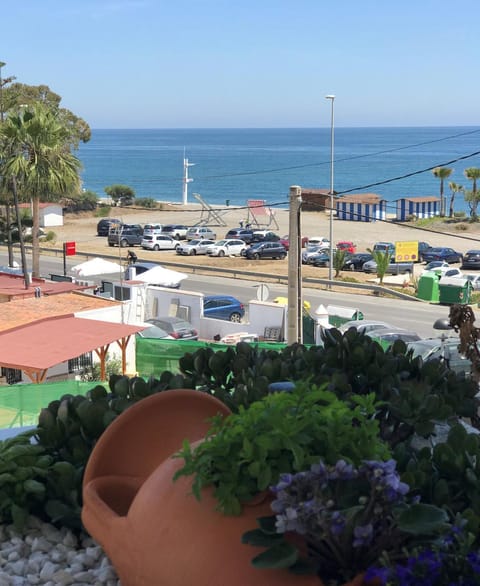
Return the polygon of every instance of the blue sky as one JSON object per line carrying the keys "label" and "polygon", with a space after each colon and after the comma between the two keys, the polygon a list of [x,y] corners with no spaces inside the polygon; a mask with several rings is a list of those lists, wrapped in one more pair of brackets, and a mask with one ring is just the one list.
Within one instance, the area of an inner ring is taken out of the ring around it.
{"label": "blue sky", "polygon": [[480,4],[477,0],[329,0],[79,0],[24,0],[3,5],[0,60],[7,63],[2,76],[16,75],[18,81],[34,85],[44,83],[63,97],[62,104],[84,119],[94,128],[164,128],[329,127],[331,106],[324,95],[335,94],[335,125],[348,127],[377,126],[441,126],[480,125],[479,90],[480,42],[479,38]]}

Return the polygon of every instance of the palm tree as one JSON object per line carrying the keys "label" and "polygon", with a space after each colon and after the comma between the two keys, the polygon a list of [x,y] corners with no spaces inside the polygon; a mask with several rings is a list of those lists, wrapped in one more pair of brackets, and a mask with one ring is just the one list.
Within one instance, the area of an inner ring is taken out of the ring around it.
{"label": "palm tree", "polygon": [[445,217],[446,209],[446,199],[444,196],[444,182],[452,173],[453,169],[445,167],[437,167],[432,171],[434,176],[440,179],[440,215]]}
{"label": "palm tree", "polygon": [[[480,177],[480,168],[471,167],[464,170],[464,174],[467,179],[471,180],[473,184],[471,192],[468,193],[469,197],[469,203],[471,211],[471,218],[476,221],[477,215],[476,210],[478,205],[477,186],[477,181]],[[467,195],[467,193],[464,194]]]}
{"label": "palm tree", "polygon": [[368,252],[372,255],[373,259],[377,265],[377,276],[379,279],[379,284],[382,285],[384,277],[391,260],[391,254],[387,251],[381,251],[375,250],[368,248]]}
{"label": "palm tree", "polygon": [[454,182],[449,182],[448,186],[451,191],[450,203],[449,208],[449,217],[452,218],[454,217],[454,203],[455,195],[460,192],[463,192],[464,190],[463,186],[459,185]]}
{"label": "palm tree", "polygon": [[39,276],[39,201],[54,201],[65,195],[79,191],[80,185],[79,173],[81,166],[80,160],[71,153],[71,135],[59,117],[58,110],[52,109],[39,101],[31,109],[15,115],[10,115],[0,129],[0,134],[4,139],[6,156],[3,163],[3,173],[6,178],[16,178],[19,194],[24,198],[33,200],[32,254],[32,276]]}

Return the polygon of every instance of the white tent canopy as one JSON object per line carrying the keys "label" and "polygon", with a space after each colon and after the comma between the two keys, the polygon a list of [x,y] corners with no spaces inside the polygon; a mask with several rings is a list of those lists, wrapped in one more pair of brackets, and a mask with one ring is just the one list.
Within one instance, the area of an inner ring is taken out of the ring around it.
{"label": "white tent canopy", "polygon": [[189,277],[187,276],[189,275],[159,266],[157,266],[142,273],[134,277],[134,280],[141,281],[152,285],[156,285],[164,287],[178,287],[181,281]]}
{"label": "white tent canopy", "polygon": [[92,259],[79,264],[71,268],[70,271],[71,272],[78,277],[86,277],[96,275],[100,275],[118,273],[123,270],[120,264],[98,257]]}

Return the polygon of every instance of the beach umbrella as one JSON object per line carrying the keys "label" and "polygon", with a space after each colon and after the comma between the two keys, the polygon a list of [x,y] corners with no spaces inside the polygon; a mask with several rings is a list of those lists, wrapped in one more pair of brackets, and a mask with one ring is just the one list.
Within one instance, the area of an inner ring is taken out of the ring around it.
{"label": "beach umbrella", "polygon": [[74,266],[70,270],[76,277],[84,277],[107,274],[118,273],[123,270],[120,264],[98,257],[97,257]]}
{"label": "beach umbrella", "polygon": [[174,288],[179,287],[181,281],[189,277],[187,276],[189,275],[159,266],[150,269],[134,277],[134,280],[144,282],[152,285],[156,285],[164,287],[170,287]]}

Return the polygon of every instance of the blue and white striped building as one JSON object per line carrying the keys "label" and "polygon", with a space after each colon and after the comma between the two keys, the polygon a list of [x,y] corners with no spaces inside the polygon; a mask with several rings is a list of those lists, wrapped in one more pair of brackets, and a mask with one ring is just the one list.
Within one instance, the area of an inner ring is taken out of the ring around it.
{"label": "blue and white striped building", "polygon": [[368,222],[378,220],[386,220],[387,201],[381,198],[381,196],[374,194],[356,194],[337,198],[336,203],[336,211],[338,220],[357,221],[361,221]]}
{"label": "blue and white striped building", "polygon": [[440,198],[432,196],[426,196],[424,197],[408,197],[397,200],[396,211],[396,219],[399,221],[405,221],[413,217],[419,218],[428,218],[440,215]]}

